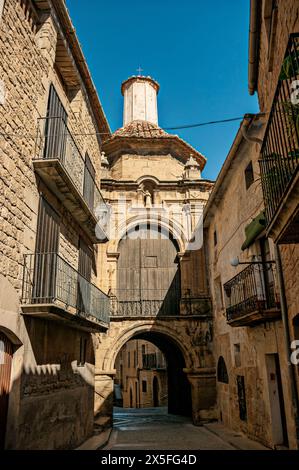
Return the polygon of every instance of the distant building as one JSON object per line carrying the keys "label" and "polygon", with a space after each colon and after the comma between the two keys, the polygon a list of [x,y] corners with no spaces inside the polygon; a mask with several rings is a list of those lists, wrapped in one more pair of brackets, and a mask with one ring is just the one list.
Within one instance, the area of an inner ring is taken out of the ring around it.
{"label": "distant building", "polygon": [[137,408],[158,407],[167,406],[168,401],[167,378],[167,367],[165,358],[161,351],[154,345],[148,341],[136,340],[131,340],[122,348],[118,355],[116,362],[116,369],[115,384],[119,385],[122,397],[122,406],[125,408]]}

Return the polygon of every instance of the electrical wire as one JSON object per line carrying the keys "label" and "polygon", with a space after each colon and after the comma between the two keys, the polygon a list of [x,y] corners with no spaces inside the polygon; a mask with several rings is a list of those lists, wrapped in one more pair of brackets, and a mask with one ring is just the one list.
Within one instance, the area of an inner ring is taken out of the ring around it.
{"label": "electrical wire", "polygon": [[[240,116],[242,117],[237,117],[231,118],[212,121],[202,122],[193,124],[189,124],[177,126],[160,128],[157,128],[157,130],[178,130],[189,129],[206,126],[225,123],[237,121],[241,121],[245,116]],[[36,139],[37,135],[27,134],[9,133],[5,133],[0,131],[0,136],[8,137],[31,138]],[[99,132],[91,133],[75,133],[75,132],[71,134],[75,137],[76,136],[95,136],[114,135],[107,132],[103,133]],[[147,132],[151,133],[155,131],[155,129],[143,129],[142,134]],[[54,135],[59,135],[58,133]]]}

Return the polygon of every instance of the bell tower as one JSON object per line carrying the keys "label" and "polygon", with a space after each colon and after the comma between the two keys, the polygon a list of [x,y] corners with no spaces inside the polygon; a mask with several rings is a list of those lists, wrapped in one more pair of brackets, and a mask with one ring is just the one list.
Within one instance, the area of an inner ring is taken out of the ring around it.
{"label": "bell tower", "polygon": [[124,97],[124,103],[123,124],[124,126],[133,121],[140,120],[149,122],[158,125],[158,120],[157,97],[160,86],[155,80],[150,77],[138,75],[140,76],[133,76],[122,83],[121,91]]}

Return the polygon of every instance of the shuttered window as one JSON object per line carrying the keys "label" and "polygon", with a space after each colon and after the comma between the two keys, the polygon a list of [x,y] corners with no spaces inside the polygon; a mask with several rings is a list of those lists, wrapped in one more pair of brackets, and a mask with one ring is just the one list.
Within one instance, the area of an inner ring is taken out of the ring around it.
{"label": "shuttered window", "polygon": [[36,243],[36,248],[34,270],[34,277],[32,297],[33,303],[48,302],[50,303],[55,297],[56,277],[57,257],[59,246],[60,220],[59,216],[56,212],[42,196],[40,199],[38,221]]}
{"label": "shuttered window", "polygon": [[84,183],[84,188],[83,192],[84,198],[89,208],[93,210],[94,208],[94,193],[95,189],[94,185],[95,177],[95,170],[88,154],[86,154],[85,161]]}
{"label": "shuttered window", "polygon": [[93,261],[93,252],[84,241],[80,238],[79,245],[78,282],[78,286],[77,307],[80,312],[91,313],[91,283],[90,285],[92,271]]}
{"label": "shuttered window", "polygon": [[67,130],[67,119],[68,117],[65,109],[53,85],[51,85],[50,88],[48,103],[46,124],[45,133],[45,137],[44,158],[54,159],[57,158],[63,162],[66,148]]}

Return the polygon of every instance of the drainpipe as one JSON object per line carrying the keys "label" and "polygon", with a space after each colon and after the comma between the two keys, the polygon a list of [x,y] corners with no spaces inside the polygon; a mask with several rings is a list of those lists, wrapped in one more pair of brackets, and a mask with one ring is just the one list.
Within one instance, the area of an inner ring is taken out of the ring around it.
{"label": "drainpipe", "polygon": [[251,0],[250,5],[250,18],[249,41],[249,56],[248,79],[248,86],[250,95],[253,95],[256,89],[257,82],[258,66],[258,57],[259,35],[259,26],[260,8],[261,0]]}
{"label": "drainpipe", "polygon": [[299,417],[298,415],[299,405],[294,367],[290,360],[292,352],[290,345],[291,345],[291,340],[288,317],[288,312],[285,288],[282,265],[280,252],[279,247],[276,243],[274,246],[275,252],[275,258],[277,271],[280,299],[282,319],[283,326],[284,330],[285,346],[287,352],[287,356],[288,374],[291,387],[292,406],[294,410],[295,423],[296,429],[297,446],[299,449]]}

